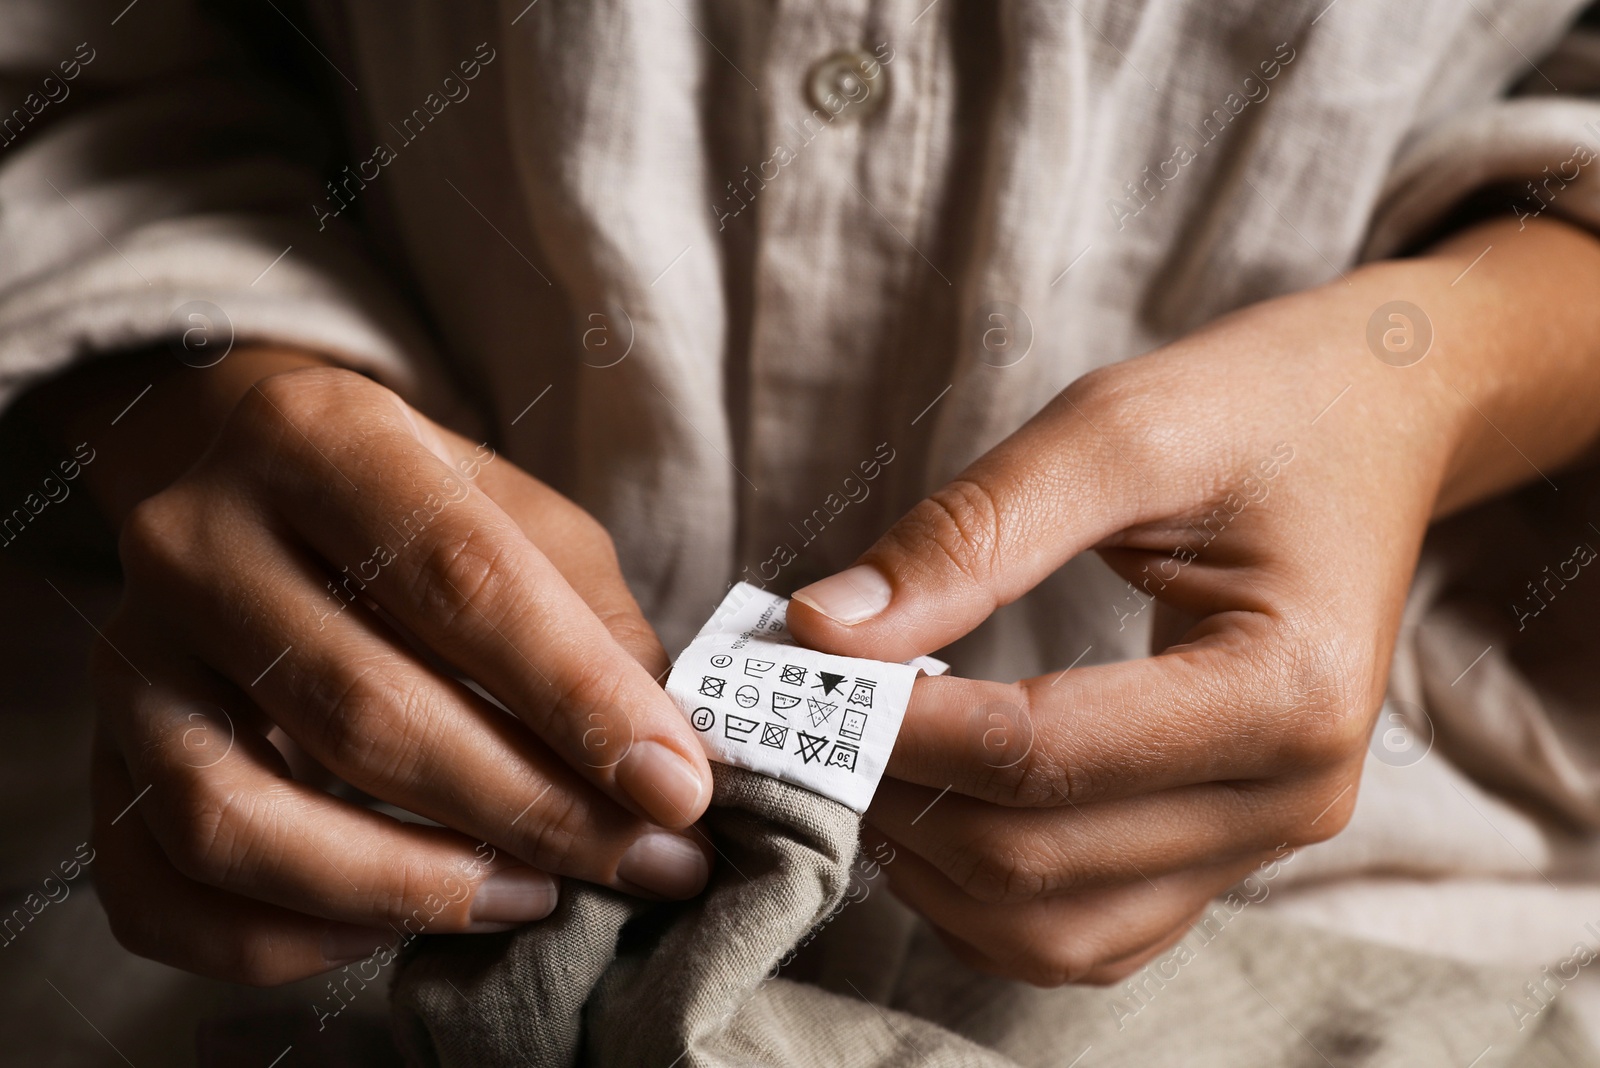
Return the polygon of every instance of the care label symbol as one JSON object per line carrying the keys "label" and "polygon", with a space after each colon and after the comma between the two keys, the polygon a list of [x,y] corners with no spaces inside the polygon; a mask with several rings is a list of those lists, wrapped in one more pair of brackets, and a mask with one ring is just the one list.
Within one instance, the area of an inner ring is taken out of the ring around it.
{"label": "care label symbol", "polygon": [[826,736],[814,736],[802,731],[796,731],[798,744],[796,752],[802,756],[803,763],[818,762],[821,758],[821,752],[828,740]]}
{"label": "care label symbol", "polygon": [[804,684],[806,673],[805,667],[794,665],[784,665],[780,670],[780,681],[785,684],[798,686]]}
{"label": "care label symbol", "polygon": [[838,707],[837,702],[825,702],[813,697],[808,697],[807,700],[810,713],[810,721],[813,728],[818,728],[826,724]]}
{"label": "care label symbol", "polygon": [[835,743],[834,747],[827,760],[825,766],[832,767],[840,767],[852,772],[855,770],[858,748],[844,743]]}
{"label": "care label symbol", "polygon": [[848,703],[868,708],[872,707],[872,701],[875,684],[874,680],[857,678],[853,689],[848,699]]}
{"label": "care label symbol", "polygon": [[754,658],[746,658],[744,671],[749,676],[761,677],[771,670],[775,662],[768,660],[762,660]]}
{"label": "care label symbol", "polygon": [[785,746],[789,728],[780,724],[764,723],[760,745],[781,749]]}
{"label": "care label symbol", "polygon": [[862,738],[866,727],[867,717],[865,713],[852,709],[846,709],[839,730],[840,735],[858,741]]}
{"label": "care label symbol", "polygon": [[758,721],[730,714],[725,717],[724,734],[730,741],[747,742],[750,736],[758,725]]}
{"label": "care label symbol", "polygon": [[846,681],[844,676],[830,672],[819,670],[820,682],[812,688],[823,688],[825,695],[831,695]]}
{"label": "care label symbol", "polygon": [[771,698],[771,703],[774,714],[783,719],[787,719],[787,711],[800,704],[800,697],[774,691]]}
{"label": "care label symbol", "polygon": [[702,732],[708,731],[715,725],[715,714],[710,708],[700,707],[695,709],[691,716],[691,724],[698,730]]}
{"label": "care label symbol", "polygon": [[719,669],[728,667],[732,662],[732,657],[726,654],[716,654],[710,658],[711,665]]}
{"label": "care label symbol", "polygon": [[742,685],[736,691],[734,697],[737,704],[746,709],[754,707],[759,701],[759,691],[753,685]]}
{"label": "care label symbol", "polygon": [[726,679],[710,676],[704,676],[699,687],[699,694],[714,698],[722,698]]}

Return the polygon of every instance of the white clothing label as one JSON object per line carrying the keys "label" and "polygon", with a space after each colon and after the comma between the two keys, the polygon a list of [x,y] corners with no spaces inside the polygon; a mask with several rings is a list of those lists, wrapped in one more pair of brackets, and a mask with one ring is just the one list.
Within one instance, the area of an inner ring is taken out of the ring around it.
{"label": "white clothing label", "polygon": [[827,654],[795,645],[786,627],[787,600],[741,582],[732,589],[704,627],[676,661],[665,688],[695,729],[710,759],[765,774],[819,793],[864,813],[886,768],[917,675],[945,673],[949,665],[927,656],[902,664]]}

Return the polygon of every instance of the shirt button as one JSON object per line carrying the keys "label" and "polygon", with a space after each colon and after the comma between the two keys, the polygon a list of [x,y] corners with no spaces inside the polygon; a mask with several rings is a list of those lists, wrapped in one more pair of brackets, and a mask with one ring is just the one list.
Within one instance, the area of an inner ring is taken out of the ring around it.
{"label": "shirt button", "polygon": [[888,79],[885,67],[872,53],[860,50],[844,50],[830,55],[814,63],[807,74],[807,89],[810,100],[818,108],[837,118],[864,119],[880,108],[886,96]]}

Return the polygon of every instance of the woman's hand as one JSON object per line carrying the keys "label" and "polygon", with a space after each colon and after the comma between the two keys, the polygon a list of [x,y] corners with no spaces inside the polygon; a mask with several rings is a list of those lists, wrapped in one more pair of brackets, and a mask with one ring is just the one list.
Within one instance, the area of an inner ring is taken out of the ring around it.
{"label": "woman's hand", "polygon": [[1600,426],[1600,243],[1561,223],[1481,225],[1418,259],[1375,265],[1320,289],[1254,306],[1151,354],[1083,377],[954,481],[917,506],[848,570],[798,592],[788,620],[799,640],[827,651],[900,661],[945,646],[1033,587],[1075,554],[1093,549],[1130,584],[1124,599],[1104,606],[1107,625],[1128,626],[1147,611],[1157,618],[1157,654],[1145,660],[1059,671],[1012,685],[955,678],[919,680],[886,778],[868,814],[869,829],[897,846],[889,883],[974,967],[1043,984],[1116,981],[1178,940],[1210,900],[1280,850],[1329,838],[1348,821],[1420,543],[1432,517],[1557,470],[1594,444]]}
{"label": "woman's hand", "polygon": [[[665,655],[624,584],[607,533],[581,509],[488,450],[437,426],[375,382],[308,357],[246,351],[231,354],[231,411],[203,458],[165,488],[144,497],[135,464],[96,491],[120,522],[125,595],[97,650],[93,672],[100,714],[93,774],[98,886],[118,938],[133,951],[203,974],[258,983],[291,981],[361,957],[404,934],[497,930],[547,915],[557,901],[557,874],[669,898],[697,893],[708,874],[703,850],[684,832],[710,800],[709,768],[686,723],[652,677],[666,669]],[[404,823],[331,794],[314,781],[322,767],[363,792],[443,824]],[[164,442],[160,399],[181,397],[195,371],[182,368],[158,383],[142,414],[153,452]],[[456,671],[480,684],[509,714],[456,680]]]}

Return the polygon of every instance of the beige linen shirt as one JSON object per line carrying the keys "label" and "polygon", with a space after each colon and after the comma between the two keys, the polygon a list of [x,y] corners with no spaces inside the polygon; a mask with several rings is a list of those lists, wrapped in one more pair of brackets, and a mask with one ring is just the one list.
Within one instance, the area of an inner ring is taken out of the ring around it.
{"label": "beige linen shirt", "polygon": [[[597,515],[615,536],[628,579],[670,650],[681,647],[736,578],[785,592],[850,563],[897,515],[999,440],[1085,371],[1143,353],[1234,308],[1327,281],[1364,259],[1405,251],[1476,190],[1507,184],[1553,214],[1600,222],[1595,167],[1572,164],[1578,145],[1600,154],[1600,49],[1574,23],[1581,0],[502,0],[280,3],[220,18],[179,0],[36,0],[0,9],[0,125],[0,387],[6,397],[71,363],[181,333],[175,310],[205,301],[234,337],[311,345],[379,377],[426,410],[471,429]],[[1520,531],[1514,555],[1468,536],[1470,552],[1429,556],[1397,655],[1395,696],[1434,720],[1440,754],[1412,769],[1376,759],[1351,833],[1306,857],[1299,872],[1448,874],[1529,884],[1594,852],[1570,832],[1600,825],[1591,738],[1593,629],[1549,621],[1530,660],[1501,586],[1466,596],[1458,579],[1490,557],[1509,565],[1511,590],[1587,535],[1568,521]],[[1127,585],[1084,557],[999,614],[950,655],[958,672],[1004,679],[1142,654],[1150,613],[1124,626]],[[255,45],[342,115],[341,139],[319,133],[319,113],[262,85]],[[1487,645],[1475,672],[1450,682]]]}

